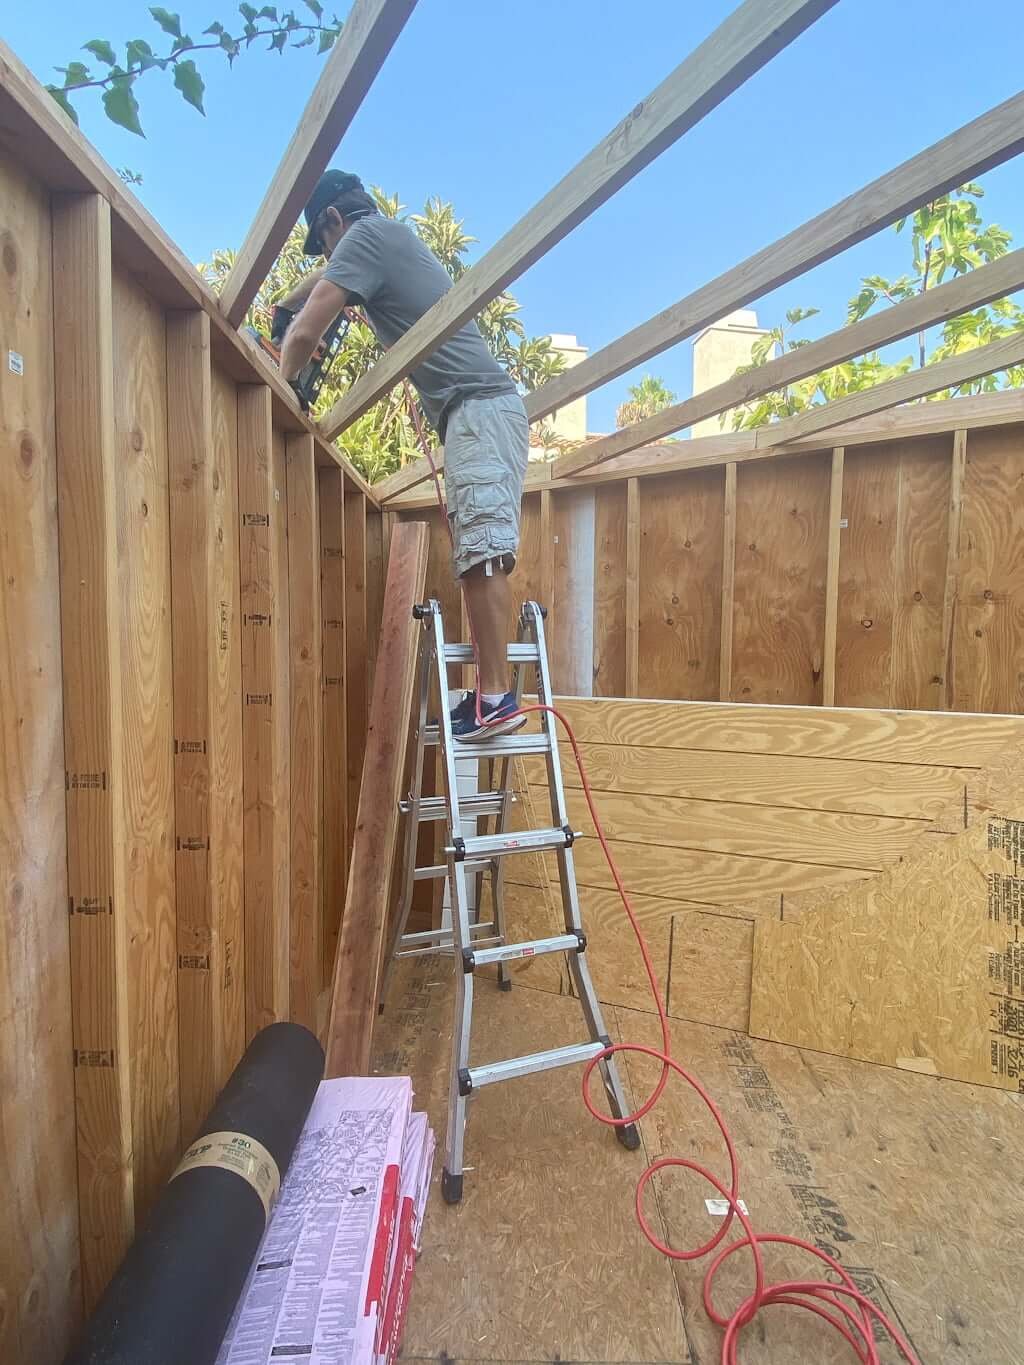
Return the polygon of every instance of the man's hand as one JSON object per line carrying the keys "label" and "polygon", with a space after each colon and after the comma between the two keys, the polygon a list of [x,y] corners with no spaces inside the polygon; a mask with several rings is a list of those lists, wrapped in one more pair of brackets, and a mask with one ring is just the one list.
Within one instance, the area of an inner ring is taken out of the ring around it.
{"label": "man's hand", "polygon": [[346,290],[322,278],[316,285],[309,298],[288,329],[282,349],[280,367],[285,379],[291,381],[297,378],[302,369],[309,360],[326,329],[346,305],[348,296]]}

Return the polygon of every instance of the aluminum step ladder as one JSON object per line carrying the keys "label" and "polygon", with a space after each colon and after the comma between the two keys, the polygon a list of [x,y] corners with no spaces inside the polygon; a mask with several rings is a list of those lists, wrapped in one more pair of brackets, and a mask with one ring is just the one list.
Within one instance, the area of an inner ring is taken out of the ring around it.
{"label": "aluminum step ladder", "polygon": [[[450,1205],[461,1200],[467,1100],[483,1086],[537,1072],[588,1061],[610,1044],[588,967],[573,857],[574,833],[567,816],[554,716],[540,711],[541,733],[515,734],[459,743],[453,739],[448,704],[447,666],[474,663],[471,645],[446,643],[440,606],[434,599],[413,610],[423,627],[414,694],[414,745],[409,796],[399,804],[405,827],[402,887],[381,995],[381,1011],[393,961],[406,956],[446,953],[453,957],[456,987],[445,1162],[442,1179],[442,1196]],[[475,971],[486,964],[497,964],[499,988],[508,992],[513,984],[506,965],[513,959],[564,952],[585,1022],[587,1039],[576,1044],[490,1063],[473,1064],[470,1057]],[[550,850],[557,853],[565,932],[529,942],[507,942],[502,891],[502,869],[505,857]],[[525,669],[535,668],[537,699],[548,702],[552,696],[543,622],[547,611],[531,600],[521,608],[517,641],[507,648],[516,700],[522,702]],[[526,831],[508,829],[514,797],[510,780],[513,759],[527,755],[545,755],[551,808],[551,825]],[[416,933],[406,932],[416,881],[446,878],[451,906],[451,927]],[[445,821],[445,863],[421,867],[414,865],[421,823]],[[609,1057],[599,1064],[612,1115],[620,1119],[629,1113],[615,1060]],[[422,787],[425,748],[439,745],[444,775],[444,796],[424,797]],[[487,790],[460,796],[456,761],[478,759],[485,765]],[[635,1150],[641,1142],[635,1124],[613,1130],[626,1149]],[[479,916],[483,879],[489,878],[492,914],[485,922]],[[432,685],[440,699],[440,722],[427,724]],[[470,913],[469,878],[476,878],[475,913]],[[479,824],[493,821],[493,828],[479,833]]]}

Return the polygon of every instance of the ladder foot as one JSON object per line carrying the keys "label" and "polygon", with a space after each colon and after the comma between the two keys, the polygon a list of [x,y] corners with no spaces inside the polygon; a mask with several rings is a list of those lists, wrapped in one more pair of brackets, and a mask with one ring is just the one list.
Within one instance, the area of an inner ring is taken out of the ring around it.
{"label": "ladder foot", "polygon": [[636,1150],[640,1147],[641,1141],[640,1134],[636,1124],[632,1124],[616,1127],[615,1131],[618,1141],[628,1150]]}
{"label": "ladder foot", "polygon": [[503,992],[511,992],[513,985],[511,975],[506,975],[502,976],[499,976],[498,983],[499,990]]}
{"label": "ladder foot", "polygon": [[442,1195],[446,1204],[453,1205],[461,1202],[463,1191],[463,1173],[452,1174],[447,1169],[443,1169],[441,1184]]}

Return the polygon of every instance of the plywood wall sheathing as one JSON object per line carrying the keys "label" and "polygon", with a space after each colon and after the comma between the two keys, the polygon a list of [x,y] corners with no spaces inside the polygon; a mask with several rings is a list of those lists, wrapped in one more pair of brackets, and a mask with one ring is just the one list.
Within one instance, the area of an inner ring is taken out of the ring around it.
{"label": "plywood wall sheathing", "polygon": [[[78,809],[78,792],[65,791],[56,448],[55,442],[50,197],[15,167],[0,168],[0,239],[4,284],[0,294],[0,331],[7,354],[0,368],[0,570],[4,626],[0,638],[0,889],[5,916],[0,937],[0,1093],[4,1096],[0,1138],[0,1299],[0,1358],[13,1362],[59,1360],[81,1313],[78,1200],[75,1164],[75,1100],[69,943],[66,799],[79,841],[111,829],[112,818]],[[88,463],[77,477],[94,478],[104,453],[65,424],[64,458]],[[69,604],[69,659],[89,638],[75,628],[73,602]],[[89,520],[65,523],[72,553],[76,530],[87,535]],[[100,790],[81,793],[93,807],[110,801]],[[67,243],[78,232],[64,219],[59,242]],[[76,709],[69,718],[79,728],[89,717]],[[71,406],[64,406],[65,423],[76,416]],[[87,870],[76,854],[75,873]]]}
{"label": "plywood wall sheathing", "polygon": [[181,1132],[184,1143],[193,1136],[241,1052],[245,1040],[241,968],[242,795],[241,790],[241,683],[238,622],[236,386],[211,370],[208,318],[197,310],[167,315],[167,399],[171,580],[175,818],[175,888]]}
{"label": "plywood wall sheathing", "polygon": [[1017,743],[995,766],[966,785],[962,804],[954,802],[942,824],[961,824],[957,833],[936,831],[904,861],[850,894],[792,922],[760,921],[756,927],[750,1026],[752,1034],[890,1065],[1015,1090],[1024,1086],[1024,1052],[1022,1046],[1024,1003],[1019,942],[1022,896],[1020,864],[1024,859],[1024,743]]}
{"label": "plywood wall sheathing", "polygon": [[241,574],[240,584],[242,665],[246,1027],[250,1037],[268,1024],[288,1017],[289,967],[289,864],[288,753],[290,722],[288,681],[287,520],[286,484],[283,460],[283,438],[271,428],[271,392],[262,386],[241,386],[238,391],[238,517]]}
{"label": "plywood wall sheathing", "polygon": [[322,759],[322,680],[320,551],[315,453],[312,438],[304,434],[286,438],[287,486],[290,697],[290,1019],[315,1031],[317,1023],[317,1004],[321,987],[322,893],[321,842],[323,770]]}

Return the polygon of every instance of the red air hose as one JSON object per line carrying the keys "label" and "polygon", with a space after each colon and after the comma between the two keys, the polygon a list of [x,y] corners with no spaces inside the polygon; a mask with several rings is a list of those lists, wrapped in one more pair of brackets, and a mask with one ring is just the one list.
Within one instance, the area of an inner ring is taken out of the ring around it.
{"label": "red air hose", "polygon": [[[661,1028],[662,1049],[634,1043],[617,1043],[603,1050],[588,1062],[582,1077],[582,1097],[588,1112],[600,1122],[617,1128],[637,1122],[654,1108],[664,1091],[670,1074],[675,1073],[697,1093],[720,1131],[729,1158],[729,1186],[700,1164],[682,1157],[666,1157],[649,1164],[636,1185],[635,1214],[643,1234],[654,1247],[672,1260],[698,1260],[719,1248],[736,1217],[745,1235],[718,1251],[704,1276],[703,1303],[708,1316],[723,1332],[720,1365],[739,1365],[738,1347],[740,1334],[762,1308],[782,1304],[807,1309],[829,1323],[850,1345],[861,1365],[882,1365],[873,1330],[876,1324],[894,1341],[907,1365],[921,1365],[918,1357],[899,1329],[854,1283],[840,1263],[809,1242],[784,1235],[756,1233],[739,1203],[739,1169],[734,1143],[720,1111],[702,1084],[672,1057],[669,1023],[648,947],[603,830],[574,732],[567,719],[553,706],[539,704],[521,707],[517,714],[548,712],[562,725],[569,740],[594,828],[640,951]],[[656,1236],[643,1209],[646,1187],[657,1172],[676,1167],[696,1173],[727,1201],[729,1208],[718,1231],[704,1245],[684,1251],[673,1248]],[[661,1063],[661,1074],[649,1098],[634,1112],[618,1119],[596,1108],[589,1093],[593,1072],[600,1062],[619,1053],[632,1053],[650,1057]],[[766,1282],[761,1247],[769,1243],[795,1247],[822,1261],[839,1281],[813,1280]],[[716,1307],[713,1300],[714,1279],[720,1267],[731,1255],[748,1247],[754,1263],[754,1291],[726,1317]],[[453,539],[439,478],[414,400],[410,403],[421,445],[428,460],[442,517]],[[479,677],[476,692],[477,721],[482,725]],[[475,655],[477,645],[469,625]]]}

